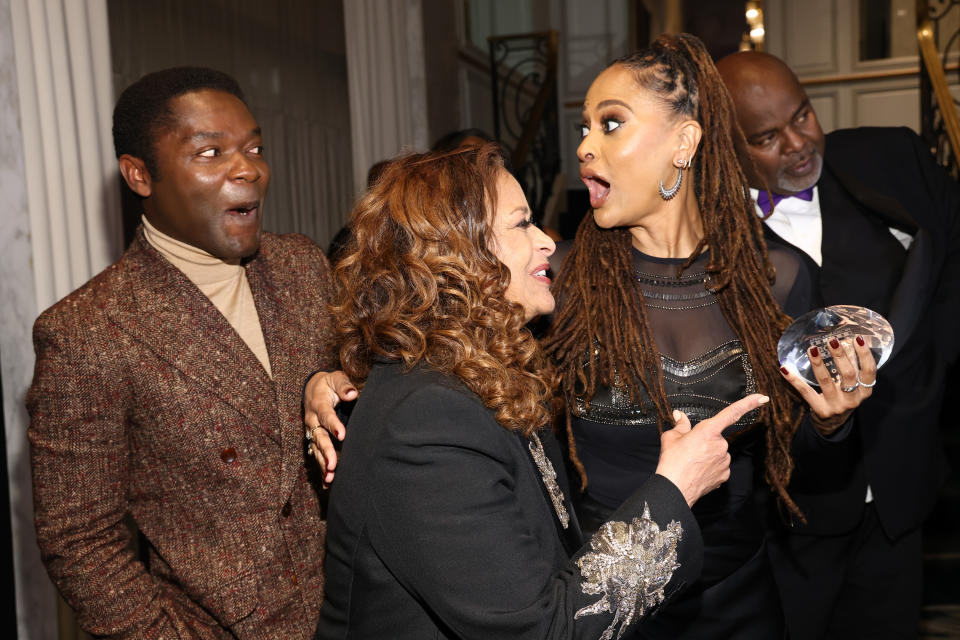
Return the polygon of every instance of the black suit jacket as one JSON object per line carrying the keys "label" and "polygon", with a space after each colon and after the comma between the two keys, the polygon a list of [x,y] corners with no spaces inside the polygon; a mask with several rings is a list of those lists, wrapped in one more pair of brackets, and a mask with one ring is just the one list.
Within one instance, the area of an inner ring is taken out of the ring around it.
{"label": "black suit jacket", "polygon": [[[848,438],[842,445],[798,458],[791,492],[808,518],[808,525],[795,527],[797,534],[837,534],[854,528],[862,513],[867,484],[871,486],[877,511],[886,534],[892,539],[920,525],[932,508],[946,471],[939,430],[945,368],[957,355],[957,332],[951,326],[960,311],[958,288],[960,273],[960,187],[936,163],[920,138],[907,128],[861,128],[835,131],[827,136],[824,169],[818,184],[823,227],[822,268],[803,254],[813,275],[816,305],[859,304],[883,313],[895,330],[895,345],[890,360],[882,367],[874,394],[857,410],[855,428],[859,437]],[[890,226],[915,236],[908,251],[889,232]],[[784,241],[767,227],[768,237]]]}
{"label": "black suit jacket", "polygon": [[[574,517],[563,532],[527,446],[527,440],[499,425],[478,397],[453,378],[420,366],[405,372],[400,364],[377,364],[370,375],[350,420],[351,436],[347,439],[330,498],[326,566],[326,599],[321,610],[317,638],[597,638],[614,623],[614,614],[626,618],[624,603],[602,588],[593,588],[575,561],[585,554],[602,550],[589,544],[578,550],[579,534]],[[615,513],[613,520],[630,524],[636,537],[646,525],[648,533],[666,530],[672,520],[682,531],[677,549],[677,567],[661,581],[668,597],[699,576],[702,560],[700,531],[678,488],[656,475]],[[564,487],[565,481],[557,444],[548,433],[541,437]],[[620,560],[619,568],[635,574],[636,563],[608,549],[607,559]],[[609,610],[575,614],[609,597]],[[648,575],[658,559],[653,555],[646,562]],[[638,520],[647,505],[651,520]]]}

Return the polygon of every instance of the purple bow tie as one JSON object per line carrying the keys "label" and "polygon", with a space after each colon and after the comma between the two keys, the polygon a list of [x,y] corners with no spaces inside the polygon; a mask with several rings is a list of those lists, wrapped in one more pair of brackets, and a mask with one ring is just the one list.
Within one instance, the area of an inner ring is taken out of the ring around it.
{"label": "purple bow tie", "polygon": [[[780,201],[787,198],[794,197],[802,199],[806,201],[811,201],[813,193],[813,186],[790,196],[773,193],[773,207],[775,208]],[[770,210],[770,202],[767,190],[760,190],[755,201],[765,216]]]}

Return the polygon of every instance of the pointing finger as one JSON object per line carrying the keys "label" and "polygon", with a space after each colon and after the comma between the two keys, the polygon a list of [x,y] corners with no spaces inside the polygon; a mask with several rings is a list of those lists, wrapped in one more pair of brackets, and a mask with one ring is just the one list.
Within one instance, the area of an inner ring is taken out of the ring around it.
{"label": "pointing finger", "polygon": [[729,405],[710,418],[704,420],[697,424],[695,428],[699,430],[707,429],[712,432],[719,434],[727,427],[735,423],[744,415],[750,411],[759,407],[769,401],[769,397],[761,394],[752,394]]}

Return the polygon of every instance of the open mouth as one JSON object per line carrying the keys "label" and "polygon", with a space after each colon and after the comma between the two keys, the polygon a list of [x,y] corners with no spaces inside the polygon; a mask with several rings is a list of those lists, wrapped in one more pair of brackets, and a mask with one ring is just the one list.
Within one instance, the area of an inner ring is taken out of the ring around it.
{"label": "open mouth", "polygon": [[581,175],[581,179],[586,186],[589,192],[591,207],[595,209],[601,207],[609,195],[610,189],[610,183],[596,175]]}
{"label": "open mouth", "polygon": [[234,207],[227,209],[228,214],[240,216],[251,216],[255,215],[259,207],[259,202],[255,201],[244,203],[242,203]]}
{"label": "open mouth", "polygon": [[535,271],[531,272],[533,278],[542,282],[549,285],[551,281],[548,275],[549,265],[545,264],[538,267]]}

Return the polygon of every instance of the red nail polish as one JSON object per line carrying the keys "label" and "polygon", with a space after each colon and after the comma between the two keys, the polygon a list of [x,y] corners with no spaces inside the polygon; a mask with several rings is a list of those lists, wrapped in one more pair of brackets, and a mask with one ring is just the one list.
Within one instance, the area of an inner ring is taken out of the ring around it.
{"label": "red nail polish", "polygon": [[863,346],[866,344],[861,336],[857,336],[856,339],[857,344],[862,347]]}
{"label": "red nail polish", "polygon": [[815,358],[820,356],[819,355],[819,351],[818,347],[814,346],[810,348],[810,356]]}
{"label": "red nail polish", "polygon": [[782,366],[780,368],[780,372],[785,376],[789,375],[789,371],[786,367]]}
{"label": "red nail polish", "polygon": [[830,347],[834,349],[839,349],[840,345],[839,341],[835,338],[830,339]]}

